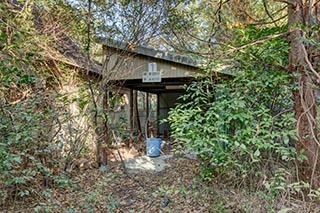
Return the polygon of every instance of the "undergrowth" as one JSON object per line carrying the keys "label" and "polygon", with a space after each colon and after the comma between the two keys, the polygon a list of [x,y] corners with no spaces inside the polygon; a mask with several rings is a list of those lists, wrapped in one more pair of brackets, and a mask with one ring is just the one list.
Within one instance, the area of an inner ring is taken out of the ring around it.
{"label": "undergrowth", "polygon": [[[273,211],[281,203],[288,203],[296,199],[303,201],[310,200],[319,200],[319,190],[311,190],[309,184],[297,180],[295,173],[296,161],[302,161],[307,158],[301,152],[298,157],[294,146],[295,134],[294,125],[295,121],[290,100],[290,76],[282,71],[272,70],[267,70],[262,67],[254,67],[257,69],[248,69],[239,71],[235,77],[226,81],[222,80],[218,82],[212,80],[209,73],[207,78],[201,78],[186,87],[186,94],[181,97],[181,102],[170,112],[168,120],[171,126],[172,134],[176,141],[175,145],[178,152],[185,152],[186,149],[194,153],[201,161],[201,168],[200,175],[203,180],[214,183],[222,183],[226,186],[236,190],[240,193],[245,192],[252,194],[267,203],[265,207],[267,211]],[[221,208],[225,205],[221,203]]]}

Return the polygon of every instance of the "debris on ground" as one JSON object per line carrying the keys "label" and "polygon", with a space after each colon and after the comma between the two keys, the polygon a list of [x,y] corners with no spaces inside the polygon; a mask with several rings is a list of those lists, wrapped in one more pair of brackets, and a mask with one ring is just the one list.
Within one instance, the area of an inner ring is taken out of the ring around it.
{"label": "debris on ground", "polygon": [[124,160],[124,163],[128,173],[132,173],[151,172],[159,172],[163,170],[167,167],[170,167],[170,164],[166,163],[165,160],[172,157],[172,155],[162,155],[158,157],[156,157],[140,156]]}

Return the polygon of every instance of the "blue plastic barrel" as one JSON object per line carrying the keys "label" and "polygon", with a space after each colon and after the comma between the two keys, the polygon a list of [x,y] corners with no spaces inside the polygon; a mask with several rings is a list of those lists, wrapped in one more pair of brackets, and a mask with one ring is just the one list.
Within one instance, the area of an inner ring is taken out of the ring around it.
{"label": "blue plastic barrel", "polygon": [[158,157],[160,154],[160,152],[162,140],[161,138],[147,138],[146,142],[147,144],[146,148],[147,156],[152,157]]}

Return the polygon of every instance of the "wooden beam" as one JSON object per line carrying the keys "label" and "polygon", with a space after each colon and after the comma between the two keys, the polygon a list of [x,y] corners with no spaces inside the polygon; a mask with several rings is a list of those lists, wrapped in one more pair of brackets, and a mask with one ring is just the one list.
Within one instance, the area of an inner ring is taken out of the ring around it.
{"label": "wooden beam", "polygon": [[157,94],[157,105],[156,110],[157,114],[156,112],[157,127],[157,134],[160,135],[160,133],[159,128],[160,130],[159,126],[160,128],[160,123],[159,119],[160,115],[160,94]]}
{"label": "wooden beam", "polygon": [[148,130],[149,124],[149,118],[150,120],[149,115],[149,93],[147,92],[146,91],[145,102],[146,118],[145,125],[146,133],[146,137],[150,137],[148,136],[149,128]]}
{"label": "wooden beam", "polygon": [[137,132],[139,139],[141,136],[141,127],[139,114],[138,105],[138,92],[137,90],[133,90],[133,114],[135,126],[135,128]]}
{"label": "wooden beam", "polygon": [[132,147],[133,143],[133,89],[130,89],[129,98],[129,116],[130,132],[130,142],[129,147]]}

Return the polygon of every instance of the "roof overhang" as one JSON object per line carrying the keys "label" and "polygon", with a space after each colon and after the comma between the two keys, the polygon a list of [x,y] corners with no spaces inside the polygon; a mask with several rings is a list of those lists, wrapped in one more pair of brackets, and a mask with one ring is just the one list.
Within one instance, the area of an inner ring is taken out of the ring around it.
{"label": "roof overhang", "polygon": [[111,83],[115,86],[119,86],[128,88],[141,91],[157,94],[164,93],[170,93],[183,92],[184,90],[184,86],[190,83],[195,79],[190,77],[188,78],[182,78],[178,79],[170,78],[163,79],[161,82],[153,83],[146,83],[142,82],[140,79],[128,80],[114,81]]}

